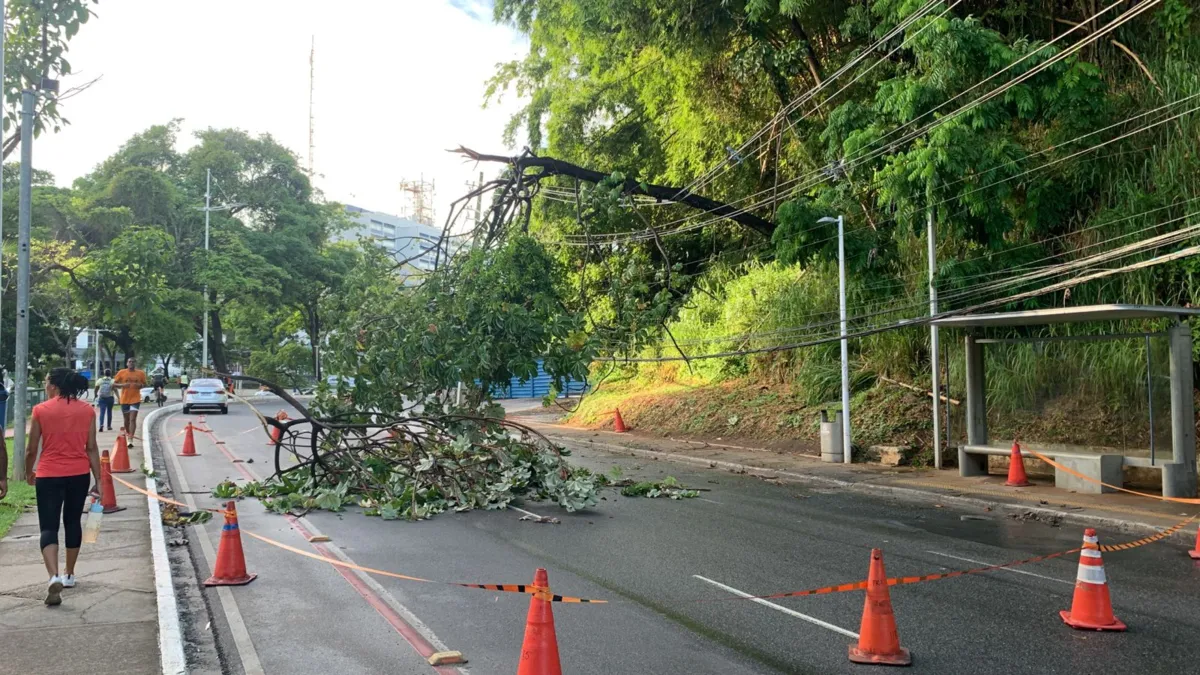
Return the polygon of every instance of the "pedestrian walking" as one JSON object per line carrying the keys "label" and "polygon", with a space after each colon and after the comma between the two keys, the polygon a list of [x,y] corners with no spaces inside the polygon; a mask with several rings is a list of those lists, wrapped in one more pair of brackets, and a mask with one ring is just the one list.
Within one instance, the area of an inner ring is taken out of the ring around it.
{"label": "pedestrian walking", "polygon": [[[45,602],[49,607],[61,604],[62,589],[75,587],[75,569],[82,541],[81,519],[90,484],[95,498],[99,498],[101,464],[96,436],[95,413],[92,407],[77,400],[88,388],[88,380],[70,368],[54,368],[44,381],[47,400],[33,408],[26,454],[26,475],[33,476],[38,513],[42,556],[49,577]],[[58,556],[59,544],[58,532],[60,521],[65,531],[66,573],[60,576]]]}
{"label": "pedestrian walking", "polygon": [[105,421],[107,417],[107,430],[111,432],[112,414],[115,401],[114,396],[114,382],[111,369],[105,369],[103,376],[97,380],[94,393],[99,411],[98,430],[103,431],[105,427]]}
{"label": "pedestrian walking", "polygon": [[186,391],[187,387],[190,382],[190,378],[186,372],[182,372],[179,377],[179,384],[181,392],[181,397]]}
{"label": "pedestrian walking", "polygon": [[134,358],[128,358],[125,369],[120,370],[114,378],[114,386],[119,390],[119,399],[124,420],[124,430],[130,437],[135,435],[137,419],[142,400],[141,389],[147,385],[147,377],[145,371],[138,369]]}

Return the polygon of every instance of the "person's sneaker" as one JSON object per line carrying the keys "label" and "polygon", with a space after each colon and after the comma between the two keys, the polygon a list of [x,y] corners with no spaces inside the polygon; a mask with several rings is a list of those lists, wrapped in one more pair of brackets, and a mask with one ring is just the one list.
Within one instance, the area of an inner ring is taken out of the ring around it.
{"label": "person's sneaker", "polygon": [[61,604],[61,593],[63,589],[63,582],[62,578],[58,576],[54,576],[48,581],[47,594],[45,600],[46,606],[56,606]]}
{"label": "person's sneaker", "polygon": [[74,575],[67,574],[62,576],[62,582],[63,588],[72,588],[76,586],[76,581]]}

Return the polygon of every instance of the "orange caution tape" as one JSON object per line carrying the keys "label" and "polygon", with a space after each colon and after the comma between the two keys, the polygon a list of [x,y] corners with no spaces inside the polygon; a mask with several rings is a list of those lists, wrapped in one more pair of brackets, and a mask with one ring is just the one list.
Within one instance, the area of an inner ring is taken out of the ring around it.
{"label": "orange caution tape", "polygon": [[[1081,547],[1068,550],[1000,564],[962,570],[918,576],[911,576],[888,578],[885,583],[890,587],[958,577],[1002,569],[1061,557],[1079,552]],[[806,590],[755,596],[742,596],[719,599],[722,600],[756,599],[772,599],[818,595],[855,591],[867,588],[868,580],[862,580],[838,585]],[[1182,521],[1151,536],[1121,544],[1100,546],[1099,550],[1106,552],[1114,552],[1128,550],[1161,540],[1178,531],[1198,516],[1193,515]]]}
{"label": "orange caution tape", "polygon": [[[434,583],[491,591],[534,595],[547,601],[569,603],[598,604],[607,604],[607,600],[590,599],[550,594],[547,588],[524,584],[477,584],[439,581],[410,576],[363,566],[311,553],[255,533],[244,528],[239,528],[241,533],[265,543],[299,555],[347,568],[387,577],[417,582]],[[114,475],[113,479],[129,489],[162,502],[186,509],[193,510],[188,505],[142,489]],[[223,509],[201,508],[194,509],[227,515],[237,515]]]}
{"label": "orange caution tape", "polygon": [[[191,510],[192,507],[184,503],[167,498],[163,496],[138,487],[128,482],[114,474],[111,476],[113,480],[136,492],[155,499],[159,501],[185,509]],[[222,509],[200,508],[198,510],[208,511],[215,513],[224,513]]]}
{"label": "orange caution tape", "polygon": [[325,562],[337,566],[377,575],[409,581],[450,585],[461,587],[502,592],[534,595],[549,601],[571,603],[608,604],[606,600],[588,599],[548,594],[549,589],[525,584],[475,584],[438,581],[405,575],[351,563],[305,551],[247,530],[243,528],[242,533],[267,544],[305,557]]}
{"label": "orange caution tape", "polygon": [[1056,469],[1063,471],[1073,476],[1094,484],[1098,484],[1112,489],[1127,493],[1158,500],[1177,503],[1200,505],[1200,498],[1178,498],[1141,492],[1114,485],[1109,484],[1088,476],[1056,462],[1035,450],[1023,447],[1023,450]]}

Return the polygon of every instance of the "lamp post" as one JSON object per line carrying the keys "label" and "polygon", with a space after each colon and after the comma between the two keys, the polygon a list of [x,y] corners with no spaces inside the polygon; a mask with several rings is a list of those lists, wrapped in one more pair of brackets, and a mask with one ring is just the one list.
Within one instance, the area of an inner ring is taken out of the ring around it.
{"label": "lamp post", "polygon": [[852,454],[850,416],[850,392],[846,295],[845,243],[844,236],[844,217],[840,215],[835,218],[831,217],[820,218],[817,222],[822,224],[836,222],[838,227],[839,295],[840,312],[842,403],[843,458],[844,463],[848,464],[852,462]]}

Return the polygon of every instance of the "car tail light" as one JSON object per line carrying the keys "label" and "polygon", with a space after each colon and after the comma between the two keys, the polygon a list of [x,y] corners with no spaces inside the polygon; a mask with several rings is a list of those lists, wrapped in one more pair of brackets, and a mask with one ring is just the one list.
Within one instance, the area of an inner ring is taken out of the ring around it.
{"label": "car tail light", "polygon": [[190,395],[194,395],[199,393],[198,391],[191,389],[189,389],[185,392]]}

